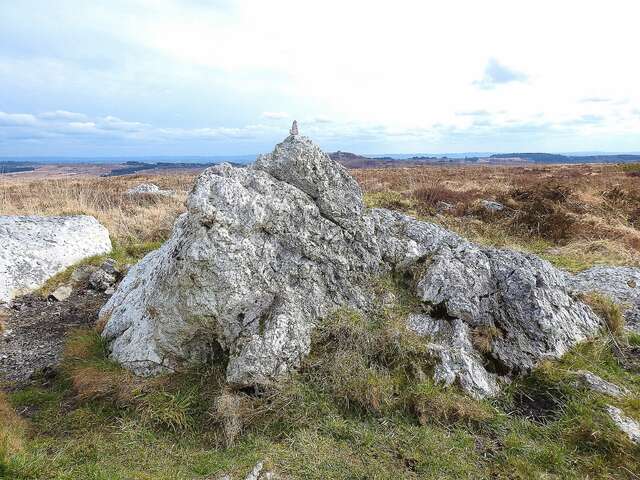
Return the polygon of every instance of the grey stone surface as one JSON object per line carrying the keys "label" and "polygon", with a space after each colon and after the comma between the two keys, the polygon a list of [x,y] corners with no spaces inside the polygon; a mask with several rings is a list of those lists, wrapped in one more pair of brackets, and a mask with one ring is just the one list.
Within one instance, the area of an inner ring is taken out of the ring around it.
{"label": "grey stone surface", "polygon": [[144,183],[132,188],[127,190],[126,194],[131,195],[150,195],[171,196],[175,194],[173,191],[160,189],[157,185],[150,183]]}
{"label": "grey stone surface", "polygon": [[[171,370],[184,363],[203,361],[215,353],[214,345],[219,344],[229,357],[227,376],[230,382],[242,385],[265,382],[282,374],[298,364],[308,351],[312,324],[341,305],[365,306],[368,300],[363,285],[367,277],[382,270],[377,250],[370,251],[364,246],[373,235],[373,227],[361,219],[362,204],[360,188],[341,166],[331,160],[304,136],[290,136],[254,168],[236,168],[225,164],[209,168],[199,176],[187,203],[188,212],[177,219],[172,237],[158,250],[150,254],[131,269],[100,314],[107,322],[103,334],[110,344],[112,357],[138,373],[145,375]],[[265,171],[273,171],[281,180]],[[363,229],[349,228],[350,224]]]}
{"label": "grey stone surface", "polygon": [[541,358],[558,358],[574,345],[597,332],[601,322],[591,310],[568,294],[564,275],[548,263],[534,256],[512,251],[481,247],[464,241],[454,245],[445,244],[425,260],[423,270],[417,284],[417,295],[424,303],[440,310],[440,315],[460,319],[474,329],[490,330],[496,332],[491,344],[490,357],[498,362],[501,369],[516,372],[530,370]]}
{"label": "grey stone surface", "polygon": [[434,379],[447,385],[456,383],[476,399],[494,395],[500,391],[496,375],[488,372],[483,365],[484,359],[473,347],[468,325],[459,319],[455,319],[451,321],[436,319],[424,314],[415,314],[408,317],[409,328],[419,334],[430,338],[429,349],[438,360],[434,373]]}
{"label": "grey stone surface", "polygon": [[79,265],[73,272],[70,279],[73,284],[79,284],[84,283],[88,281],[92,273],[96,271],[99,267],[92,265]]}
{"label": "grey stone surface", "polygon": [[108,289],[114,285],[116,281],[116,275],[109,273],[101,268],[99,268],[90,275],[89,280],[89,285],[94,289],[100,291],[104,291]]}
{"label": "grey stone surface", "polygon": [[307,137],[291,135],[283,142],[277,145],[272,153],[259,156],[253,168],[266,172],[272,177],[293,187],[308,195],[321,215],[326,219],[342,227],[357,231],[361,223],[361,217],[363,210],[362,192],[354,178],[350,176],[347,170],[339,164],[331,159],[316,145]]}
{"label": "grey stone surface", "polygon": [[[242,387],[272,381],[297,366],[308,351],[312,329],[327,314],[342,306],[367,310],[373,301],[369,289],[372,278],[393,271],[416,279],[414,289],[428,315],[411,316],[409,325],[425,336],[437,364],[436,380],[457,384],[477,398],[497,393],[500,377],[527,371],[541,359],[559,357],[573,345],[597,333],[600,321],[588,307],[569,295],[566,275],[534,256],[477,246],[440,227],[383,209],[364,209],[360,187],[348,173],[304,136],[290,135],[269,154],[260,157],[252,168],[236,168],[226,164],[206,169],[198,178],[187,202],[188,211],[177,220],[170,240],[132,267],[100,314],[112,358],[142,376],[171,371],[194,362],[207,362],[222,354],[228,356],[227,381]],[[473,340],[479,331],[492,332],[482,352],[477,349]]]}
{"label": "grey stone surface", "polygon": [[497,212],[501,211],[505,209],[504,205],[498,202],[491,200],[481,200],[481,202],[480,202],[482,206],[486,210],[490,212]]}
{"label": "grey stone surface", "polygon": [[117,263],[115,259],[110,258],[106,260],[100,265],[100,269],[107,273],[111,275],[117,276],[119,272],[117,267]]}
{"label": "grey stone surface", "polygon": [[245,478],[245,480],[258,480],[260,477],[260,473],[262,472],[263,466],[263,462],[259,461],[249,473]]}
{"label": "grey stone surface", "polygon": [[72,291],[72,287],[67,285],[61,285],[53,291],[50,295],[50,297],[57,301],[63,301],[67,299],[71,295]]}
{"label": "grey stone surface", "polygon": [[612,267],[598,266],[579,273],[574,276],[568,276],[570,288],[577,293],[597,292],[610,298],[623,307],[626,323],[626,328],[640,334],[640,268],[624,267]]}
{"label": "grey stone surface", "polygon": [[454,207],[454,205],[448,202],[442,201],[438,201],[435,206],[437,211],[440,212],[444,212],[452,210]]}
{"label": "grey stone surface", "polygon": [[108,231],[95,218],[87,216],[51,217],[27,216],[0,216],[0,304],[10,302],[15,296],[31,292],[42,286],[49,278],[70,266],[88,257],[107,253],[112,249]]}
{"label": "grey stone surface", "polygon": [[631,442],[637,445],[640,445],[640,423],[632,418],[625,415],[623,411],[615,406],[607,405],[606,408],[607,412],[616,426],[624,433],[625,433]]}
{"label": "grey stone surface", "polygon": [[580,370],[580,371],[575,372],[576,378],[576,383],[579,385],[599,393],[616,398],[620,398],[627,394],[628,390],[625,389],[607,381],[589,371]]}

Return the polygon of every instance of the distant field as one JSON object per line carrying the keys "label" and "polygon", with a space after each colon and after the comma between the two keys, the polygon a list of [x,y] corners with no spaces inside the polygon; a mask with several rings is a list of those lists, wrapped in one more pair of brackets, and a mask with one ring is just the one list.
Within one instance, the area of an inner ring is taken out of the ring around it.
{"label": "distant field", "polygon": [[[476,242],[532,251],[569,270],[579,270],[600,263],[611,264],[640,265],[640,170],[639,164],[611,165],[588,164],[581,165],[479,166],[426,166],[402,168],[356,169],[350,170],[364,189],[367,205],[399,210],[445,226]],[[95,176],[105,171],[97,170],[83,173],[50,169],[51,176],[35,172],[0,177],[0,214],[36,214],[51,215],[83,213],[96,216],[110,231],[113,239],[123,244],[163,241],[169,234],[175,218],[184,208],[184,201],[199,170],[146,171],[142,174],[103,178]],[[178,193],[175,197],[130,197],[124,194],[127,188],[149,181]],[[480,204],[481,200],[495,200],[505,205],[505,210],[493,213],[487,212]],[[441,201],[451,205],[445,210]]]}
{"label": "distant field", "polygon": [[[19,215],[61,215],[82,214],[93,215],[108,228],[113,240],[122,244],[131,244],[162,241],[167,238],[177,215],[184,210],[184,200],[192,185],[195,174],[175,173],[161,176],[148,174],[103,178],[92,175],[78,175],[62,177],[46,178],[27,176],[11,176],[0,179],[0,214]],[[175,191],[176,195],[172,197],[132,196],[124,194],[128,189],[139,184],[152,182],[163,188]]]}

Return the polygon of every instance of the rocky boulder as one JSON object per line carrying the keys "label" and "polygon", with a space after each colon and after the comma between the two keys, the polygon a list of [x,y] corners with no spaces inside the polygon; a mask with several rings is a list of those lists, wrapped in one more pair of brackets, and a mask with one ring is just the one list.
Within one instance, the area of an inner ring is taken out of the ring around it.
{"label": "rocky boulder", "polygon": [[173,191],[160,189],[157,185],[150,183],[144,183],[132,188],[126,191],[126,195],[150,195],[171,196],[175,194]]}
{"label": "rocky boulder", "polygon": [[484,199],[480,201],[481,206],[487,211],[493,213],[499,212],[504,210],[505,206],[497,201]]}
{"label": "rocky boulder", "polygon": [[107,253],[112,250],[108,232],[95,218],[87,216],[53,217],[23,216],[0,216],[0,290],[0,303],[8,303],[16,296],[35,290],[43,285],[49,278],[70,266],[88,257]]}
{"label": "rocky boulder", "polygon": [[583,370],[580,370],[574,373],[575,377],[574,382],[575,386],[583,387],[598,393],[616,398],[621,398],[629,393],[627,389],[609,382],[591,372]]}
{"label": "rocky boulder", "polygon": [[565,275],[537,257],[510,251],[479,247],[438,226],[383,209],[365,209],[360,188],[346,170],[323,153],[315,144],[292,129],[292,134],[249,168],[237,168],[224,164],[207,169],[199,176],[187,202],[188,211],[177,219],[171,239],[132,268],[99,314],[112,358],[142,376],[172,371],[194,363],[227,359],[227,381],[240,387],[270,382],[297,366],[308,352],[313,328],[328,314],[343,306],[367,311],[374,304],[369,285],[376,276],[392,272],[412,279],[412,287],[423,309],[407,319],[409,327],[424,335],[436,363],[434,377],[446,383],[456,383],[477,398],[497,393],[501,377],[527,371],[541,359],[559,357],[573,345],[597,333],[600,321],[588,307],[570,295]]}

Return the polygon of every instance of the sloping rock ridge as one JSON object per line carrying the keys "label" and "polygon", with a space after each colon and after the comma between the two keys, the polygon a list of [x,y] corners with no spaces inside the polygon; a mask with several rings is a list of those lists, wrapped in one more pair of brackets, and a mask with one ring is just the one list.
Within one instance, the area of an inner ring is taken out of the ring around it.
{"label": "sloping rock ridge", "polygon": [[0,304],[9,302],[15,297],[35,290],[40,287],[51,277],[85,258],[110,252],[112,247],[107,229],[91,216],[48,217],[30,216],[0,216]]}
{"label": "sloping rock ridge", "polygon": [[180,369],[192,363],[212,361],[223,356],[227,359],[227,381],[240,387],[271,382],[297,366],[308,353],[313,327],[336,308],[347,307],[366,310],[373,305],[369,288],[374,277],[391,272],[413,278],[415,291],[424,308],[408,319],[408,326],[425,336],[436,362],[434,378],[445,383],[456,383],[477,398],[497,393],[501,376],[527,371],[543,358],[557,358],[575,344],[596,334],[601,322],[588,307],[569,294],[566,275],[532,255],[477,246],[440,227],[389,210],[364,208],[360,187],[342,166],[330,159],[312,141],[293,132],[268,155],[260,157],[252,167],[236,168],[226,164],[209,168],[199,176],[187,202],[187,212],[178,218],[171,239],[132,268],[99,315],[112,357],[139,375],[151,375]]}

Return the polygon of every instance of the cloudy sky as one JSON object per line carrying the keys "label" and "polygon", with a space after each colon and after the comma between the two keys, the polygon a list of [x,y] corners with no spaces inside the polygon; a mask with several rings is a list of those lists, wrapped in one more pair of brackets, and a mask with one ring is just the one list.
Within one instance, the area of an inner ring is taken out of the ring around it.
{"label": "cloudy sky", "polygon": [[292,119],[297,118],[302,133],[314,137],[324,148],[368,153],[508,151],[640,151],[640,75],[638,23],[640,4],[637,0],[458,0],[436,1],[412,0],[268,0],[0,0],[0,156],[211,155],[248,154],[270,150],[273,143],[285,136]]}

